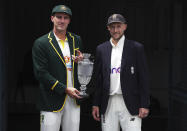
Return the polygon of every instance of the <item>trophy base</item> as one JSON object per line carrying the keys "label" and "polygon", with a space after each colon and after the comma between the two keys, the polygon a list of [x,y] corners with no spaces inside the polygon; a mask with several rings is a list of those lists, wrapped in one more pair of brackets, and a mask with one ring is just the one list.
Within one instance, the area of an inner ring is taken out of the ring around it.
{"label": "trophy base", "polygon": [[82,97],[79,99],[84,99],[89,97],[89,94],[81,92],[80,92],[79,96]]}

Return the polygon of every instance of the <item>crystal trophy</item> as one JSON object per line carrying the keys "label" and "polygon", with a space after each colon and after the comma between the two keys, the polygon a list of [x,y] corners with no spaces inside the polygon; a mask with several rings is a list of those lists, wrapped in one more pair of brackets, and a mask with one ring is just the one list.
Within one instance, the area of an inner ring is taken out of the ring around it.
{"label": "crystal trophy", "polygon": [[92,76],[93,68],[93,62],[89,60],[89,57],[92,55],[88,53],[83,53],[83,60],[78,62],[78,80],[81,86],[80,89],[80,96],[83,98],[85,98],[89,96],[86,92],[87,87],[86,86],[90,81]]}

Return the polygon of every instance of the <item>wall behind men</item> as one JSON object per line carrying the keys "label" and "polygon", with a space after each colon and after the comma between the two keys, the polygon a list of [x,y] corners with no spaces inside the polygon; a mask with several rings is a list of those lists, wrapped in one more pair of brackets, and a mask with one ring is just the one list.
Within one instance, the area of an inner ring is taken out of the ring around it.
{"label": "wall behind men", "polygon": [[[3,30],[4,32],[3,21],[4,20],[0,19],[0,131],[6,131],[7,127],[6,129],[7,122],[6,120],[7,112],[7,98],[6,94],[7,92],[6,88],[7,90],[6,79],[6,59],[5,61],[6,53],[6,47],[5,42]],[[3,18],[3,5],[4,5],[2,1],[0,1],[0,18]]]}

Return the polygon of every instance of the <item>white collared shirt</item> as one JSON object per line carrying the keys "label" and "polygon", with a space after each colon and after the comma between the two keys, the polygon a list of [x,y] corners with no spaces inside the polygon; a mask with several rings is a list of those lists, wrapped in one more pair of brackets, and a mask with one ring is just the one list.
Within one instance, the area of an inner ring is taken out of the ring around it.
{"label": "white collared shirt", "polygon": [[71,58],[69,44],[67,38],[66,39],[64,42],[64,48],[62,45],[60,41],[62,40],[58,38],[55,34],[54,32],[54,34],[56,39],[61,50],[63,54],[67,69],[67,73],[68,77],[67,75],[68,81],[68,87],[73,87],[72,80],[72,71]]}
{"label": "white collared shirt", "polygon": [[111,60],[111,67],[110,82],[110,95],[118,94],[122,94],[121,88],[120,77],[120,75],[121,61],[123,49],[125,38],[125,36],[123,35],[118,42],[117,45],[114,45],[112,41],[112,37],[110,40],[111,46],[112,44]]}

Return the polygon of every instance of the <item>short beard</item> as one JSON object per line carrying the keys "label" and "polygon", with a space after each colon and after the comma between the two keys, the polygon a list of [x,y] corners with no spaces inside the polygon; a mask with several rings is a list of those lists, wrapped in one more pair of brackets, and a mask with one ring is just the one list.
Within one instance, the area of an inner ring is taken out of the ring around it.
{"label": "short beard", "polygon": [[113,40],[118,42],[121,38],[123,35],[120,36],[120,37],[116,39],[113,37]]}

